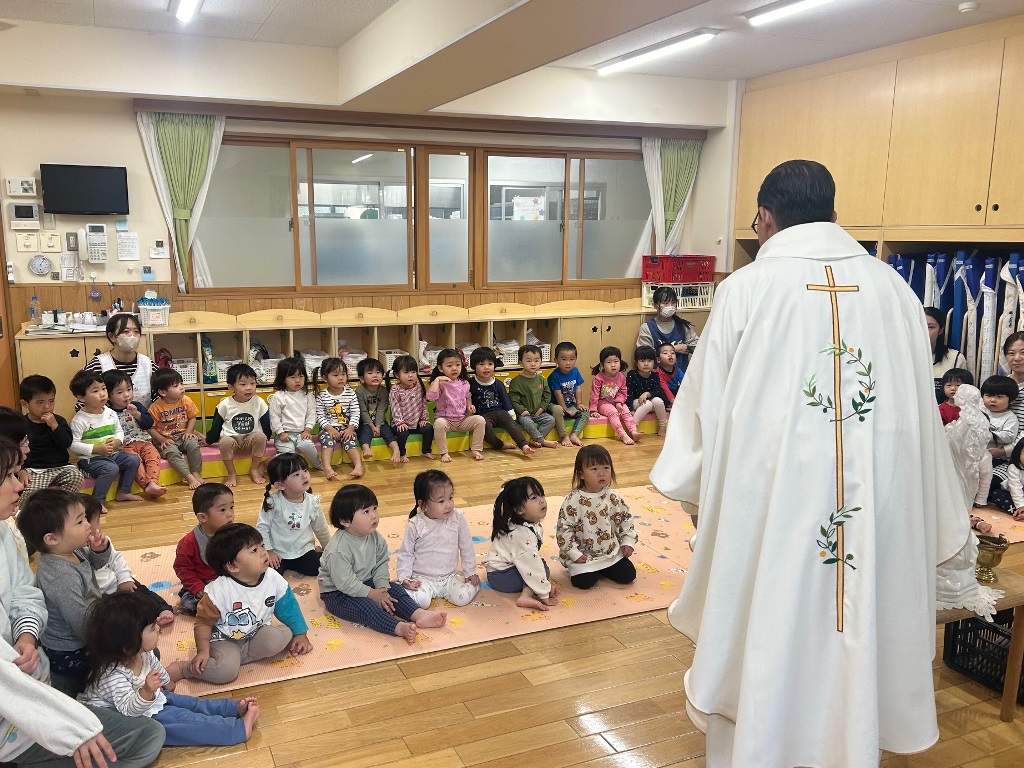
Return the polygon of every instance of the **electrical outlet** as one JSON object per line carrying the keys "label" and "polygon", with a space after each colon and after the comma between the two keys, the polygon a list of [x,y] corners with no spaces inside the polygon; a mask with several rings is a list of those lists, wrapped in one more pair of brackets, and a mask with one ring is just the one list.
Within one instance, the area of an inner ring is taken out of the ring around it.
{"label": "electrical outlet", "polygon": [[66,232],[65,235],[67,247],[67,251],[78,251],[78,236],[77,232]]}

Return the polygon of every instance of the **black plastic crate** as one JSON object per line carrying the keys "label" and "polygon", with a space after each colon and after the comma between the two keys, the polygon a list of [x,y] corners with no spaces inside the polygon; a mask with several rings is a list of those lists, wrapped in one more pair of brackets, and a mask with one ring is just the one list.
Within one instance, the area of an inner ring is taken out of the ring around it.
{"label": "black plastic crate", "polygon": [[[1013,620],[1013,609],[996,612],[992,624],[976,617],[945,624],[943,660],[947,666],[988,687],[1001,693],[1003,689]],[[1018,691],[1017,703],[1024,705],[1024,671],[1022,671],[1021,687]]]}

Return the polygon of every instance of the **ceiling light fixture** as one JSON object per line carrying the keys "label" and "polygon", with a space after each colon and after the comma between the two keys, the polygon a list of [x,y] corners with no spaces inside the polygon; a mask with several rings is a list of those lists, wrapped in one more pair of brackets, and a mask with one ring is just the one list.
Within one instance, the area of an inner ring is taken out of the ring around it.
{"label": "ceiling light fixture", "polygon": [[751,25],[756,26],[767,24],[792,15],[832,2],[832,0],[799,0],[795,2],[789,0],[774,3],[747,14],[746,18]]}
{"label": "ceiling light fixture", "polygon": [[356,164],[373,156],[373,152],[359,157],[351,161],[352,164]]}
{"label": "ceiling light fixture", "polygon": [[177,8],[175,12],[175,16],[180,22],[185,23],[189,22],[193,17],[197,11],[202,0],[178,0]]}
{"label": "ceiling light fixture", "polygon": [[701,29],[657,44],[626,55],[608,61],[597,66],[597,74],[604,76],[625,69],[640,65],[706,43],[715,37],[722,30],[706,29]]}

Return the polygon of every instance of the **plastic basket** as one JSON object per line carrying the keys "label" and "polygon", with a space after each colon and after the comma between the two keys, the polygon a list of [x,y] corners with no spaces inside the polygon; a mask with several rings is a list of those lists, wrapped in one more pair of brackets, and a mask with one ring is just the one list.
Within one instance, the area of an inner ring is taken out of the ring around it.
{"label": "plastic basket", "polygon": [[264,359],[259,359],[253,362],[252,366],[257,375],[257,380],[259,384],[272,384],[276,376],[277,367],[280,362],[285,359],[285,355],[281,355]]}
{"label": "plastic basket", "polygon": [[653,292],[660,287],[669,287],[675,290],[678,298],[677,309],[710,309],[712,305],[714,289],[714,283],[653,283],[643,282],[642,287],[642,307],[648,309],[653,308]]}
{"label": "plastic basket", "polygon": [[302,354],[308,378],[313,378],[315,372],[330,355],[324,354],[320,355],[312,354]]}
{"label": "plastic basket", "polygon": [[715,257],[711,256],[681,255],[644,255],[642,266],[642,281],[647,282],[682,283],[701,283],[714,282]]}
{"label": "plastic basket", "polygon": [[[945,624],[944,636],[943,660],[949,667],[990,688],[1001,692],[1004,684],[1013,618],[1013,609],[1008,609],[995,614],[993,624],[978,618],[971,618]],[[1017,703],[1024,705],[1024,672],[1022,672],[1022,684],[1018,692]]]}
{"label": "plastic basket", "polygon": [[227,371],[231,366],[243,362],[238,358],[215,358],[214,361],[216,366],[217,378],[217,383],[227,383]]}
{"label": "plastic basket", "polygon": [[393,364],[397,358],[409,354],[408,352],[400,349],[382,349],[378,351],[378,358],[384,367],[386,371],[391,371]]}
{"label": "plastic basket", "polygon": [[160,306],[151,306],[143,305],[139,307],[139,316],[140,322],[143,327],[165,327],[169,325],[170,305]]}
{"label": "plastic basket", "polygon": [[506,349],[503,351],[495,350],[496,355],[501,359],[503,365],[508,366],[515,366],[520,364],[519,357],[519,348],[512,349]]}
{"label": "plastic basket", "polygon": [[171,359],[169,367],[179,373],[185,385],[196,385],[198,382],[198,363],[196,359],[187,358],[185,359]]}
{"label": "plastic basket", "polygon": [[545,343],[536,345],[541,349],[541,358],[542,362],[551,362],[551,356],[552,348],[551,344]]}

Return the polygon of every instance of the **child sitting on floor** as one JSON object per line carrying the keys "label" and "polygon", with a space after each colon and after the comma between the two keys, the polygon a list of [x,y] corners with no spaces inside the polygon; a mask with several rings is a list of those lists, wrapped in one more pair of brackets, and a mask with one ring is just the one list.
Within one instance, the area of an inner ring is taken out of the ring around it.
{"label": "child sitting on floor", "polygon": [[[330,532],[321,508],[321,496],[310,494],[310,476],[308,464],[301,454],[290,453],[276,456],[269,463],[267,470],[269,480],[256,525],[261,534],[270,559],[270,565],[281,573],[289,569],[307,576],[318,576],[322,549],[329,542]],[[314,533],[320,544],[319,548],[315,546]]]}
{"label": "child sitting on floor", "polygon": [[572,585],[581,589],[591,589],[602,576],[618,584],[630,584],[636,579],[636,570],[630,560],[637,538],[629,508],[622,496],[611,488],[615,475],[611,457],[606,448],[592,443],[577,453],[572,480],[573,490],[566,496],[560,509],[556,529],[556,539],[559,549],[559,559],[569,572]]}
{"label": "child sitting on floor", "polygon": [[[201,473],[203,463],[201,449],[206,440],[194,431],[199,410],[185,391],[185,386],[179,371],[162,368],[152,375],[151,384],[154,399],[148,410],[154,421],[153,440],[161,455],[188,485],[193,491],[204,483]],[[184,451],[188,460],[181,455]]]}
{"label": "child sitting on floor", "polygon": [[256,697],[247,697],[239,701],[221,698],[204,699],[173,693],[174,685],[181,677],[181,663],[172,665],[170,675],[154,653],[160,636],[156,604],[137,593],[127,592],[103,596],[93,605],[87,616],[86,641],[92,666],[85,692],[78,697],[85,705],[113,708],[127,717],[151,717],[163,725],[166,735],[165,746],[212,746],[240,744],[248,741],[260,713]]}
{"label": "child sitting on floor", "polygon": [[[470,529],[462,511],[455,508],[453,483],[447,474],[439,470],[428,470],[417,475],[414,485],[415,506],[410,513],[402,544],[397,555],[397,579],[421,608],[428,608],[433,598],[442,598],[457,606],[463,606],[470,603],[479,590],[480,579],[476,572],[476,561]],[[465,578],[459,576],[458,569],[460,556]]]}
{"label": "child sitting on floor", "polygon": [[198,524],[178,542],[172,569],[182,585],[179,593],[182,612],[194,615],[199,602],[205,594],[205,585],[217,578],[217,574],[208,562],[206,551],[210,540],[217,531],[234,521],[234,498],[231,489],[220,483],[207,483],[195,491],[192,500],[193,509]]}
{"label": "child sitting on floor", "polygon": [[[170,605],[158,594],[136,580],[121,553],[110,542],[108,563],[104,566],[95,569],[95,574],[101,593],[107,595],[117,592],[137,592],[151,601],[158,609],[155,621],[162,627],[174,623],[174,616]],[[107,514],[107,510],[99,498],[90,494],[80,494],[87,518],[94,536],[102,535],[101,516]]]}
{"label": "child sitting on floor", "polygon": [[22,504],[38,490],[52,486],[76,493],[84,483],[84,475],[82,471],[69,463],[69,451],[73,438],[70,426],[63,416],[54,413],[56,389],[51,379],[41,375],[29,375],[20,382],[19,395],[22,409],[27,412],[29,452],[23,468],[28,474],[26,487],[22,494]]}
{"label": "child sitting on floor", "polygon": [[275,438],[275,448],[278,454],[300,452],[314,469],[321,469],[321,463],[316,446],[312,439],[312,430],[316,423],[315,398],[310,388],[307,372],[303,362],[293,357],[288,357],[278,363],[273,387],[276,391],[268,399],[270,421]]}
{"label": "child sitting on floor", "polygon": [[[182,676],[217,684],[225,684],[237,678],[241,664],[274,657],[287,648],[293,657],[309,653],[313,648],[307,636],[307,625],[291,588],[281,575],[269,567],[270,562],[259,531],[244,523],[232,523],[219,530],[211,539],[206,552],[210,565],[218,574],[218,578],[208,584],[198,607],[195,628],[196,653],[191,662],[181,664]],[[285,626],[271,624],[273,616]]]}
{"label": "child sitting on floor", "polygon": [[377,497],[368,487],[353,483],[340,489],[333,499],[330,510],[330,522],[337,529],[323,553],[319,578],[321,597],[327,610],[342,619],[361,624],[384,634],[402,637],[410,644],[415,643],[418,627],[442,627],[447,621],[447,612],[435,612],[420,607],[400,583],[389,581],[389,553],[387,541],[377,530],[379,518]]}
{"label": "child sitting on floor", "polygon": [[400,452],[400,463],[407,463],[406,444],[410,434],[417,433],[421,435],[421,454],[424,458],[433,459],[432,446],[434,435],[434,428],[429,420],[426,396],[426,389],[419,375],[418,364],[411,355],[401,355],[394,360],[391,373],[392,377],[388,380],[390,412]]}
{"label": "child sitting on floor", "polygon": [[[332,465],[333,450],[339,446],[348,454],[354,466],[348,477],[358,478],[363,475],[363,467],[356,435],[360,422],[360,412],[356,394],[347,384],[348,374],[346,365],[339,357],[327,357],[314,373],[313,389],[319,393],[315,397],[317,421],[320,427],[321,457],[326,480],[334,480],[338,476]],[[326,382],[326,387],[318,392],[320,381]]]}
{"label": "child sitting on floor", "polygon": [[85,612],[101,595],[94,570],[107,564],[111,550],[109,541],[103,533],[94,533],[87,518],[81,495],[57,489],[43,489],[32,496],[18,514],[18,526],[24,537],[30,552],[40,552],[36,573],[36,583],[44,595],[48,619],[40,642],[50,661],[53,687],[74,697],[83,690],[89,671],[88,657],[85,647]]}
{"label": "child sitting on floor", "polygon": [[360,410],[360,423],[358,434],[364,458],[372,458],[373,454],[370,445],[373,437],[381,437],[391,451],[390,460],[394,463],[402,463],[399,447],[393,428],[386,418],[388,403],[388,391],[382,384],[385,377],[384,366],[375,358],[366,358],[358,362],[357,372],[361,385],[355,390]]}
{"label": "child sitting on floor", "polygon": [[557,604],[558,587],[550,580],[550,569],[539,553],[543,540],[542,521],[546,515],[547,504],[543,488],[537,480],[531,477],[522,477],[507,481],[496,498],[493,511],[491,546],[483,561],[489,586],[495,591],[521,594],[515,603],[518,607],[547,611],[549,606]]}
{"label": "child sitting on floor", "polygon": [[[488,347],[479,347],[470,354],[470,365],[474,371],[474,378],[470,380],[470,393],[477,414],[483,417],[485,421],[484,440],[492,447],[503,450],[512,450],[518,447],[525,455],[532,455],[534,451],[516,421],[512,404],[505,384],[493,377],[497,359],[494,350]],[[493,430],[495,425],[504,428],[513,442],[507,442],[500,439]]]}
{"label": "child sitting on floor", "polygon": [[449,430],[472,431],[471,456],[478,461],[483,459],[482,449],[486,423],[483,417],[475,414],[475,407],[472,402],[468,375],[463,365],[461,354],[453,349],[443,349],[438,355],[436,365],[431,375],[431,382],[426,394],[427,400],[436,402],[434,427],[441,462],[450,462],[446,436]]}

